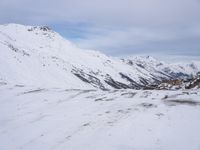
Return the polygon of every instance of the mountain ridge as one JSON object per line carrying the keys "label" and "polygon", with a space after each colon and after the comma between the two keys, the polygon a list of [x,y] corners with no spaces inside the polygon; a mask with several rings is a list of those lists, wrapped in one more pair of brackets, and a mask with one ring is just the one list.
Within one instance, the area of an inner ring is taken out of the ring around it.
{"label": "mountain ridge", "polygon": [[150,56],[145,58],[139,57],[123,59],[107,56],[101,52],[90,50],[83,50],[79,48],[73,43],[67,40],[57,33],[46,26],[27,26],[16,24],[9,24],[5,25],[0,25],[0,66],[1,70],[0,75],[0,80],[7,83],[27,85],[32,85],[52,87],[57,87],[61,86],[69,88],[99,88],[103,90],[110,89],[124,89],[128,88],[135,89],[140,89],[148,85],[159,82],[165,79],[185,78],[200,71],[200,62],[185,65],[169,64],[159,61]]}

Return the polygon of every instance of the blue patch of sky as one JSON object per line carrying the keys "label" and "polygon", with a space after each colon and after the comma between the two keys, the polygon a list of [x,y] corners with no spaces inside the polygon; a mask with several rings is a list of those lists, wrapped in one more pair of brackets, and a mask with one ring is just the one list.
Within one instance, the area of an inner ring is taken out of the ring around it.
{"label": "blue patch of sky", "polygon": [[89,27],[91,26],[85,23],[64,23],[60,24],[50,24],[51,28],[60,34],[64,37],[72,41],[78,41],[76,40],[87,38],[88,33],[87,30],[87,29],[91,28]]}

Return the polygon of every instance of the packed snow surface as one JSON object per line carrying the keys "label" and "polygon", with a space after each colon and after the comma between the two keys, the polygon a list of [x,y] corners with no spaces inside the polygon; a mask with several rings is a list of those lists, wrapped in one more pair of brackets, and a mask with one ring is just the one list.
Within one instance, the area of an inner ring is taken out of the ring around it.
{"label": "packed snow surface", "polygon": [[2,84],[0,87],[0,150],[91,150],[172,150],[200,150],[200,136],[199,132],[200,122],[200,90],[194,90],[164,91],[124,90],[111,90],[105,91],[90,89],[92,90],[69,89],[57,88],[47,89],[39,87],[33,87],[18,85],[10,85]]}

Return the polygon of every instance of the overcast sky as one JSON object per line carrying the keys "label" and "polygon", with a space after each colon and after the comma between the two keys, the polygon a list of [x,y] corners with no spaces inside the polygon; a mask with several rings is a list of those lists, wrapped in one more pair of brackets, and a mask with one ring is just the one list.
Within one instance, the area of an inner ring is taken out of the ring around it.
{"label": "overcast sky", "polygon": [[100,50],[107,54],[116,56],[135,55],[139,54],[144,55],[149,55],[174,56],[178,55],[186,58],[192,57],[200,60],[200,0],[0,0],[0,23],[17,23],[31,25],[47,25],[51,27],[67,38],[75,42],[79,47]]}

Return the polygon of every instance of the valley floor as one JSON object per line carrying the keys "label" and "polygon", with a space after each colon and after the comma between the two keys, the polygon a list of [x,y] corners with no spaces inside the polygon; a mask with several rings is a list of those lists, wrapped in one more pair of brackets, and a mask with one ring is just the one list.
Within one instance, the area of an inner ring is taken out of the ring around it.
{"label": "valley floor", "polygon": [[200,150],[200,90],[157,91],[127,90],[113,90],[109,91],[93,90],[66,89],[54,88],[49,89],[42,88],[30,87],[19,85],[8,85],[0,84],[0,150]]}

